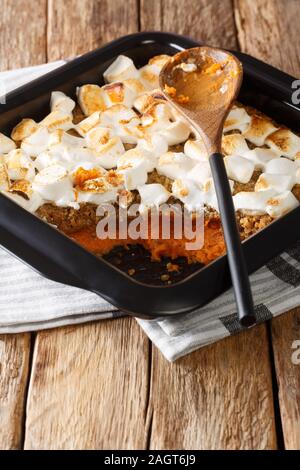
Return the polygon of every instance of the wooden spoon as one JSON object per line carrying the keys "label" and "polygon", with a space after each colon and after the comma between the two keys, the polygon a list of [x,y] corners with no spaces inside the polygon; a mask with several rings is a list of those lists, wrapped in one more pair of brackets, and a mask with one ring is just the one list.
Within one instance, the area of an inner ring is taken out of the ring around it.
{"label": "wooden spoon", "polygon": [[228,52],[219,49],[208,47],[196,47],[179,53],[172,57],[165,65],[160,74],[160,86],[165,97],[178,112],[182,114],[195,131],[203,140],[207,150],[215,187],[220,212],[232,280],[237,306],[240,323],[244,326],[249,326],[255,322],[255,316],[251,289],[246,265],[240,239],[231,192],[221,150],[222,131],[225,119],[240,88],[242,80],[242,66],[238,59]]}

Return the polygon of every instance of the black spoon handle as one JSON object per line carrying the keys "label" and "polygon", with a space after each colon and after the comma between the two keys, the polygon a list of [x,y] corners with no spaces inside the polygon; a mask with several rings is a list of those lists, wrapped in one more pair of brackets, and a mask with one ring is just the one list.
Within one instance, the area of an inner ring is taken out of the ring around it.
{"label": "black spoon handle", "polygon": [[215,153],[210,156],[210,164],[212,172],[219,208],[227,251],[228,260],[240,323],[244,326],[249,326],[255,323],[256,319],[254,311],[254,307],[250,283],[242,246],[237,225],[235,211],[230,187],[228,179],[222,154]]}

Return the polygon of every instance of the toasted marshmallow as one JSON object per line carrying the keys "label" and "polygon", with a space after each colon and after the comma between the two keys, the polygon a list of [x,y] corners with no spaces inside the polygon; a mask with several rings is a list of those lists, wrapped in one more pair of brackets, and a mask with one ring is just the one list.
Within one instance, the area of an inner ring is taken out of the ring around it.
{"label": "toasted marshmallow", "polygon": [[172,192],[173,196],[180,200],[185,206],[188,211],[195,211],[199,210],[203,208],[204,200],[203,192],[200,186],[190,180],[176,179],[172,185]]}
{"label": "toasted marshmallow", "polygon": [[103,74],[104,79],[106,83],[110,83],[118,81],[123,81],[127,79],[134,78],[138,78],[138,71],[135,66],[132,60],[128,57],[123,55],[119,55],[108,68]]}
{"label": "toasted marshmallow", "polygon": [[291,191],[286,191],[281,194],[274,196],[268,199],[266,207],[266,212],[272,217],[277,218],[282,216],[299,206],[299,202],[296,198]]}
{"label": "toasted marshmallow", "polygon": [[177,120],[177,121],[170,123],[169,126],[164,129],[160,131],[160,135],[164,137],[170,146],[179,144],[185,142],[188,138],[191,132],[191,131],[190,127],[181,120]]}
{"label": "toasted marshmallow", "polygon": [[100,112],[95,112],[80,122],[75,126],[75,130],[83,137],[85,137],[89,131],[95,127],[100,125]]}
{"label": "toasted marshmallow", "polygon": [[39,154],[47,149],[49,140],[49,133],[47,127],[38,127],[34,132],[23,140],[21,144],[21,149],[25,151],[29,156],[35,157],[39,155]]}
{"label": "toasted marshmallow", "polygon": [[234,155],[243,156],[249,149],[245,139],[241,134],[231,134],[223,136],[222,141],[222,148],[223,152],[227,155]]}
{"label": "toasted marshmallow", "polygon": [[66,114],[71,114],[76,105],[75,101],[68,97],[67,95],[60,91],[53,91],[51,94],[50,107],[51,111],[55,111],[58,110]]}
{"label": "toasted marshmallow", "polygon": [[171,57],[170,55],[165,54],[161,54],[159,55],[153,56],[153,57],[149,59],[148,64],[151,65],[155,65],[161,70]]}
{"label": "toasted marshmallow", "polygon": [[0,162],[0,190],[2,191],[6,191],[9,189],[10,185],[10,181],[6,165],[5,164]]}
{"label": "toasted marshmallow", "polygon": [[271,121],[265,117],[255,114],[251,116],[251,121],[249,127],[243,133],[244,137],[249,141],[254,144],[258,146],[264,145],[266,138],[275,131],[278,129],[273,125]]}
{"label": "toasted marshmallow", "polygon": [[102,87],[103,98],[107,109],[108,108],[117,104],[121,104],[129,108],[133,106],[137,94],[132,87],[128,87],[124,82],[114,82]]}
{"label": "toasted marshmallow", "polygon": [[31,182],[25,179],[18,179],[20,180],[13,181],[10,186],[9,191],[9,192],[16,193],[20,195],[26,199],[30,199],[33,193]]}
{"label": "toasted marshmallow", "polygon": [[72,205],[72,202],[75,202],[75,195],[70,177],[69,177],[65,168],[59,165],[54,165],[44,169],[37,174],[34,179],[32,185],[33,190],[37,192],[44,200],[54,202],[58,206],[67,206]]}
{"label": "toasted marshmallow", "polygon": [[[163,137],[159,134],[152,134],[143,139],[139,139],[137,145],[136,149],[137,149],[151,158],[152,155],[154,159],[155,159],[168,151],[168,144],[164,137]],[[156,160],[153,161],[156,163]]]}
{"label": "toasted marshmallow", "polygon": [[287,157],[294,160],[298,152],[300,152],[300,137],[299,137],[288,129],[280,129],[268,136],[266,140],[266,144],[279,155]]}
{"label": "toasted marshmallow", "polygon": [[12,200],[26,210],[32,213],[36,212],[38,208],[42,206],[44,204],[44,200],[42,198],[38,193],[34,192],[32,192],[29,198],[26,198],[17,193],[13,192],[5,191],[4,193],[8,198]]}
{"label": "toasted marshmallow", "polygon": [[102,113],[100,118],[100,122],[101,126],[111,128],[113,129],[114,133],[120,137],[123,143],[136,144],[139,138],[143,138],[144,134],[140,128],[140,121],[136,113],[131,109],[129,109],[122,105],[114,105]]}
{"label": "toasted marshmallow", "polygon": [[155,90],[148,91],[139,95],[138,95],[133,104],[133,106],[138,112],[142,114],[146,112],[154,106],[159,103],[165,103],[166,101],[165,97],[164,97],[159,89],[153,89]]}
{"label": "toasted marshmallow", "polygon": [[124,179],[125,188],[128,190],[133,190],[140,186],[144,185],[147,181],[149,168],[149,162],[145,156],[137,149],[133,149],[126,152],[119,158],[118,165],[118,169],[119,173],[123,175]]}
{"label": "toasted marshmallow", "polygon": [[265,168],[266,173],[282,175],[289,175],[294,176],[296,172],[297,168],[295,162],[288,160],[290,159],[284,158],[277,158],[270,160],[267,164]]}
{"label": "toasted marshmallow", "polygon": [[14,141],[8,137],[1,133],[0,134],[0,154],[5,154],[16,148],[16,145]]}
{"label": "toasted marshmallow", "polygon": [[159,87],[159,75],[161,68],[159,67],[155,64],[148,64],[143,67],[139,69],[139,77],[144,86],[149,90],[151,90]]}
{"label": "toasted marshmallow", "polygon": [[49,148],[54,145],[61,144],[73,147],[85,147],[86,143],[84,139],[70,134],[61,129],[56,130],[50,134],[49,138],[48,143]]}
{"label": "toasted marshmallow", "polygon": [[70,175],[74,186],[80,187],[86,181],[104,176],[107,173],[105,169],[100,166],[96,166],[91,163],[85,162],[83,163],[78,165],[71,171]]}
{"label": "toasted marshmallow", "polygon": [[107,144],[109,140],[113,137],[113,130],[110,128],[98,126],[97,126],[93,128],[86,134],[85,140],[88,147],[96,150],[100,150],[103,146],[103,145]]}
{"label": "toasted marshmallow", "polygon": [[147,184],[137,187],[141,198],[141,203],[139,209],[140,213],[142,213],[153,207],[158,208],[160,205],[165,203],[169,198],[170,194],[163,185],[155,183],[151,184]]}
{"label": "toasted marshmallow", "polygon": [[165,129],[169,127],[174,120],[173,115],[170,108],[168,104],[164,102],[156,102],[141,116],[141,124],[143,128],[144,128],[146,132],[151,133],[165,131]]}
{"label": "toasted marshmallow", "polygon": [[115,202],[118,196],[118,187],[110,184],[107,179],[105,175],[100,177],[88,180],[78,187],[76,187],[77,199],[79,203],[83,202],[87,203],[91,203],[99,205],[104,203],[108,203]]}
{"label": "toasted marshmallow", "polygon": [[102,147],[96,150],[97,155],[97,159],[100,165],[106,169],[111,169],[116,167],[119,159],[121,155],[125,154],[125,149],[121,140],[118,136],[110,138],[107,143],[102,145]]}
{"label": "toasted marshmallow", "polygon": [[156,169],[158,173],[169,178],[175,179],[182,178],[186,178],[188,173],[192,169],[195,164],[195,162],[188,157],[183,153],[179,152],[178,153],[174,152],[167,152],[160,157],[158,161]]}
{"label": "toasted marshmallow", "polygon": [[196,161],[205,162],[209,161],[208,160],[208,153],[206,149],[205,145],[202,139],[198,139],[200,140],[187,140],[184,146],[184,152],[187,156]]}
{"label": "toasted marshmallow", "polygon": [[91,84],[87,84],[78,88],[77,91],[78,102],[82,111],[86,115],[84,116],[89,116],[96,112],[103,111],[107,108],[106,107],[103,91],[101,87],[97,85]]}
{"label": "toasted marshmallow", "polygon": [[244,184],[249,182],[253,174],[255,166],[253,162],[242,157],[234,155],[229,155],[224,157],[224,161],[228,177],[236,181]]}
{"label": "toasted marshmallow", "polygon": [[254,163],[256,169],[264,171],[268,162],[273,159],[278,157],[278,154],[277,154],[270,149],[264,148],[259,148],[259,147],[248,151],[243,154],[243,158],[249,160]]}
{"label": "toasted marshmallow", "polygon": [[255,191],[259,191],[272,190],[276,191],[276,193],[281,193],[288,190],[291,190],[294,184],[294,178],[289,175],[284,175],[264,173],[259,176],[255,186]]}
{"label": "toasted marshmallow", "polygon": [[207,180],[211,178],[211,170],[210,165],[207,160],[206,162],[202,162],[198,163],[189,171],[188,172],[186,176],[187,178],[192,180],[196,183],[200,183],[203,185],[205,184]]}
{"label": "toasted marshmallow", "polygon": [[7,171],[11,180],[21,180],[25,179],[31,182],[35,176],[35,169],[32,161],[30,157],[21,149],[16,149],[11,151],[10,151],[6,158]]}
{"label": "toasted marshmallow", "polygon": [[225,121],[224,126],[223,132],[227,132],[233,130],[238,130],[241,132],[245,131],[249,125],[251,118],[244,108],[240,107],[234,106],[229,113]]}
{"label": "toasted marshmallow", "polygon": [[272,190],[266,190],[268,191],[247,192],[241,191],[234,195],[233,198],[234,205],[236,210],[240,210],[246,213],[256,215],[260,215],[266,213],[267,201],[272,198],[276,193]]}
{"label": "toasted marshmallow", "polygon": [[31,134],[37,130],[38,125],[34,120],[27,118],[21,120],[21,122],[16,125],[13,130],[11,134],[11,138],[15,141],[21,141],[25,138],[30,136]]}
{"label": "toasted marshmallow", "polygon": [[46,127],[50,132],[54,131],[57,129],[61,129],[66,131],[74,127],[72,120],[72,115],[66,113],[58,109],[54,111],[53,111],[40,122],[40,126]]}

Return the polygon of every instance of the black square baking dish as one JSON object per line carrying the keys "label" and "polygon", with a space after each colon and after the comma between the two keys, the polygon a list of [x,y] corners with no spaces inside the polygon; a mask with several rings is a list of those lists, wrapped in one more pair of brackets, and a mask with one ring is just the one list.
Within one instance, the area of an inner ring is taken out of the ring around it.
{"label": "black square baking dish", "polygon": [[[95,292],[120,309],[133,315],[150,319],[187,312],[200,307],[230,287],[231,280],[225,255],[203,268],[196,266],[192,270],[186,269],[184,278],[169,285],[154,285],[145,278],[142,282],[133,278],[106,259],[97,257],[87,251],[36,216],[29,213],[0,193],[0,243],[7,250],[49,279]],[[184,37],[166,33],[151,32],[134,34],[124,37],[74,60],[38,79],[21,87],[7,95],[6,104],[0,106],[0,132],[10,133],[12,129],[22,118],[31,117],[38,120],[48,113],[50,95],[53,90],[60,90],[71,96],[75,96],[76,87],[86,83],[98,83],[103,72],[119,54],[125,54],[132,58],[138,67],[143,66],[152,56],[160,54],[173,54],[185,48],[195,47],[198,43]],[[294,105],[291,100],[294,78],[268,65],[242,53],[234,52],[242,62],[244,70],[244,78],[239,97],[240,102],[254,107],[295,132],[300,132],[300,108]],[[300,238],[300,206],[245,241],[243,245],[249,273],[253,272]],[[151,265],[138,248],[133,254],[140,265],[144,263],[151,277]]]}

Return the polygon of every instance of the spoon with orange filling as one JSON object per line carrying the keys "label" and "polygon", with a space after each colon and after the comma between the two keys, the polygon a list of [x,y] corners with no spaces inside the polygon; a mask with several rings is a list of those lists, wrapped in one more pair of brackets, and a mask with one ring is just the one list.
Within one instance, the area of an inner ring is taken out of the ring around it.
{"label": "spoon with orange filling", "polygon": [[179,53],[174,56],[164,65],[159,78],[161,88],[166,98],[178,112],[182,114],[196,132],[203,140],[207,150],[216,192],[226,245],[229,265],[238,311],[240,323],[244,326],[249,326],[255,322],[254,307],[247,269],[236,220],[234,207],[231,192],[222,154],[220,154],[223,125],[231,106],[239,91],[242,80],[242,66],[238,59],[228,52],[219,49],[208,47],[196,47]]}

